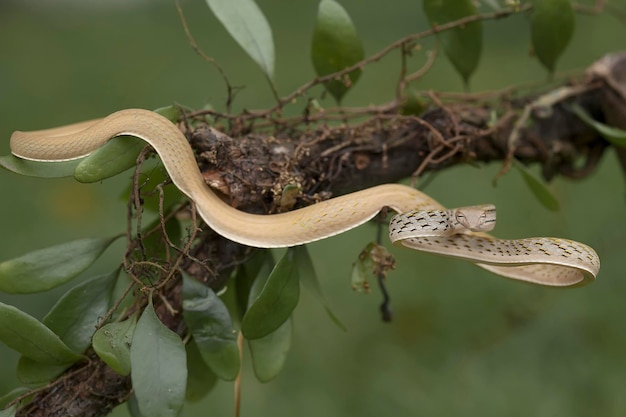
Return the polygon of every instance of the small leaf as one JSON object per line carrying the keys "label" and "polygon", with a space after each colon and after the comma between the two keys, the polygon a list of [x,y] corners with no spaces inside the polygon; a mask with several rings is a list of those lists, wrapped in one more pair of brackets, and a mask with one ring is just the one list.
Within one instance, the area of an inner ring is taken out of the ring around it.
{"label": "small leaf", "polygon": [[243,319],[241,329],[246,339],[255,339],[263,337],[277,329],[289,318],[299,299],[299,284],[298,271],[294,259],[294,248],[289,248],[285,254],[275,266],[258,296],[248,310]]}
{"label": "small leaf", "polygon": [[240,362],[240,356],[235,333],[229,312],[224,304],[211,289],[183,273],[183,313],[185,322],[193,335],[193,339],[205,362],[219,378],[226,380],[232,380],[236,378],[239,372]]}
{"label": "small leaf", "polygon": [[557,59],[559,58],[569,43],[573,34],[575,25],[575,15],[570,0],[532,0],[533,8],[531,15],[531,36],[534,53],[542,64],[550,73],[554,72]]}
{"label": "small leaf", "polygon": [[42,363],[56,365],[73,363],[80,359],[82,356],[73,352],[63,343],[59,337],[43,324],[33,317],[15,307],[0,302],[0,340],[9,347],[29,358]]}
{"label": "small leaf", "polygon": [[312,261],[309,253],[305,245],[294,247],[294,261],[296,262],[301,283],[310,290],[322,305],[333,322],[344,331],[348,331],[345,326],[332,311],[323,293]]}
{"label": "small leaf", "polygon": [[256,3],[252,0],[205,0],[216,17],[221,22],[232,37],[261,68],[269,79],[273,79],[275,54],[271,28],[264,15]]}
{"label": "small leaf", "polygon": [[0,291],[11,293],[30,293],[46,291],[63,284],[74,278],[90,266],[118,236],[111,238],[94,238],[77,240],[34,251],[20,257],[5,261],[0,264]]}
{"label": "small leaf", "polygon": [[55,162],[32,161],[19,158],[12,155],[8,155],[4,156],[0,156],[0,167],[12,172],[22,175],[27,176],[45,178],[55,178],[72,176],[75,169],[84,158],[75,160]]}
{"label": "small leaf", "polygon": [[376,243],[371,242],[360,252],[358,259],[354,262],[351,277],[351,285],[353,290],[360,292],[369,293],[371,289],[370,287],[369,280],[372,274],[372,270],[374,269],[374,262],[371,255],[372,252],[376,246]]}
{"label": "small leaf", "polygon": [[595,120],[578,104],[573,104],[570,109],[587,124],[595,129],[602,137],[615,146],[620,147],[626,147],[626,131],[610,126],[606,125]]}
{"label": "small leaf", "polygon": [[371,288],[367,277],[377,277],[383,280],[387,275],[389,271],[395,269],[396,263],[392,254],[383,246],[371,241],[361,252],[357,260],[353,265],[352,276],[352,287],[355,291],[369,293]]}
{"label": "small leaf", "polygon": [[131,365],[131,377],[140,412],[145,416],[156,417],[173,417],[178,416],[182,407],[185,397],[187,374],[186,354],[184,345],[178,335],[164,326],[158,318],[150,301],[138,322],[133,337],[130,351]]}
{"label": "small leaf", "polygon": [[157,113],[171,121],[172,123],[176,123],[183,115],[183,110],[180,106],[176,105],[170,105],[155,109],[154,112]]}
{"label": "small leaf", "polygon": [[109,307],[112,293],[119,271],[115,269],[113,273],[103,275],[84,282],[76,286],[63,295],[47,315],[43,318],[42,323],[52,330],[71,349],[77,353],[83,353],[91,344],[91,340],[96,328],[99,318],[105,315]]}
{"label": "small leaf", "polygon": [[407,89],[404,93],[404,99],[401,106],[401,114],[409,116],[420,116],[424,113],[428,106],[424,99],[413,89]]}
{"label": "small leaf", "polygon": [[218,380],[217,376],[213,372],[206,364],[193,340],[186,345],[188,376],[185,398],[187,401],[194,402],[198,401],[205,397],[215,386]]}
{"label": "small leaf", "polygon": [[290,348],[292,333],[292,320],[289,319],[273,332],[261,338],[247,341],[250,349],[253,367],[257,379],[262,382],[268,382],[279,374],[283,366]]}
{"label": "small leaf", "polygon": [[[474,21],[459,27],[444,31],[437,34],[442,44],[444,51],[456,70],[462,77],[467,86],[469,79],[477,67],[482,53],[482,22]],[[434,27],[477,14],[476,8],[471,0],[423,0],[423,9],[430,23]]]}
{"label": "small leaf", "polygon": [[20,383],[31,387],[44,385],[56,378],[72,365],[71,363],[61,364],[62,365],[46,364],[21,356],[18,362],[16,374]]}
{"label": "small leaf", "polygon": [[[317,75],[321,77],[338,72],[356,64],[364,58],[364,50],[350,16],[340,4],[333,0],[320,0],[316,23],[313,34],[311,50],[311,57]],[[340,79],[334,79],[324,84],[327,90],[332,94],[336,101],[340,102],[345,94],[357,81],[361,74],[361,69],[356,69]]]}
{"label": "small leaf", "polygon": [[543,182],[535,177],[524,165],[517,160],[513,158],[514,165],[522,175],[525,182],[537,199],[543,206],[552,211],[558,211],[560,208],[560,204]]}
{"label": "small leaf", "polygon": [[17,409],[17,405],[14,405],[10,407],[3,410],[0,410],[0,417],[12,417],[16,416]]}
{"label": "small leaf", "polygon": [[111,323],[107,324],[94,333],[92,344],[95,352],[104,362],[116,372],[121,375],[128,375],[131,371],[130,348],[137,321],[134,315],[130,318],[121,322]]}

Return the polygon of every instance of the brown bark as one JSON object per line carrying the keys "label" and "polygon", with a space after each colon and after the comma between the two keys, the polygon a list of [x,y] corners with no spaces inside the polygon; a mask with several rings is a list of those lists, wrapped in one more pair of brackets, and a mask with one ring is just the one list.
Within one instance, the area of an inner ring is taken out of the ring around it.
{"label": "brown bark", "polygon": [[[310,124],[310,119],[303,116],[298,123],[272,122],[258,130],[259,122],[246,117],[228,119],[230,136],[206,125],[199,126],[189,135],[208,183],[224,194],[226,200],[239,209],[260,213],[273,213],[298,208],[333,196],[383,183],[394,182],[416,174],[440,170],[461,163],[507,161],[511,155],[525,163],[541,164],[544,179],[549,180],[559,175],[580,179],[592,173],[609,144],[568,109],[572,103],[578,103],[596,119],[622,128],[626,126],[625,85],[620,82],[626,78],[626,56],[615,56],[599,62],[592,68],[583,82],[559,90],[561,99],[548,106],[543,106],[549,94],[522,97],[474,95],[467,99],[436,105],[419,117],[398,115],[401,105],[381,106],[381,112],[364,111],[360,122],[333,126],[326,123]],[[104,416],[114,407],[127,399],[131,391],[130,379],[116,374],[92,354],[89,361],[75,366],[59,379],[34,395],[31,401],[18,412],[18,416]],[[208,230],[199,235],[199,241],[183,264],[183,268],[215,289],[221,288],[233,267],[250,256],[252,250],[222,238]],[[168,314],[162,306],[158,311],[166,324],[181,334],[184,330],[181,314]],[[163,287],[175,307],[181,305],[175,283]],[[287,197],[283,192],[288,185],[296,185],[301,192]],[[529,120],[518,124],[524,109],[530,109]],[[509,139],[516,128],[519,136],[513,147]],[[626,154],[620,149],[621,162],[626,170]]]}

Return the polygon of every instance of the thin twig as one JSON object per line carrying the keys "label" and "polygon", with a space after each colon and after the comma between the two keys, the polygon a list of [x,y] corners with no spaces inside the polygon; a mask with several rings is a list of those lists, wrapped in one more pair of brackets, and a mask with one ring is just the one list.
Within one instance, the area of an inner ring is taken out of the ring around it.
{"label": "thin twig", "polygon": [[227,92],[227,97],[226,106],[229,113],[231,107],[233,98],[234,98],[232,85],[231,85],[225,72],[215,59],[207,55],[198,45],[189,28],[181,6],[180,5],[179,0],[175,0],[175,5],[177,9],[182,25],[191,47],[202,59],[214,66],[222,78],[226,86]]}

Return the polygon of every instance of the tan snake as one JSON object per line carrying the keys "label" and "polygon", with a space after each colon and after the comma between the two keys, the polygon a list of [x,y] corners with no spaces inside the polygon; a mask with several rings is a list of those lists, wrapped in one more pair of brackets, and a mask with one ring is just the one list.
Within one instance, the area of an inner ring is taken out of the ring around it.
{"label": "tan snake", "polygon": [[174,184],[195,203],[199,213],[208,226],[226,238],[250,246],[263,248],[296,246],[336,235],[356,227],[370,220],[385,206],[399,213],[392,220],[390,226],[390,238],[392,242],[413,249],[466,260],[492,272],[510,278],[544,285],[559,286],[580,285],[594,280],[599,270],[599,259],[594,250],[586,245],[570,240],[545,237],[513,240],[497,239],[482,232],[491,230],[495,221],[495,206],[481,206],[447,210],[429,196],[413,188],[397,184],[386,184],[341,196],[289,212],[269,215],[249,214],[229,206],[207,186],[198,168],[193,151],[182,132],[166,118],[150,111],[138,109],[127,109],[111,114],[105,118],[56,128],[29,132],[14,132],[11,138],[11,151],[15,156],[29,160],[51,162],[69,160],[86,156],[112,138],[121,135],[130,135],[143,139],[155,149]]}

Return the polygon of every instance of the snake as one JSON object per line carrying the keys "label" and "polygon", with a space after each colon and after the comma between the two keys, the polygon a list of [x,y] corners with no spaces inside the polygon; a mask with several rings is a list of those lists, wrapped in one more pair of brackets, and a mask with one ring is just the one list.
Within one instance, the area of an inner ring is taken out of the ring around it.
{"label": "snake", "polygon": [[600,267],[599,257],[591,247],[572,240],[548,237],[541,237],[509,240],[496,238],[486,233],[495,227],[495,207],[491,205],[474,206],[447,209],[428,195],[410,186],[392,183],[379,185],[329,199],[290,211],[274,214],[253,214],[242,211],[230,205],[207,185],[197,164],[194,152],[185,136],[175,124],[157,113],[141,109],[123,109],[103,118],[49,129],[24,132],[18,130],[12,134],[10,142],[11,153],[16,157],[33,161],[52,162],[66,161],[85,157],[114,137],[128,135],[142,139],[155,150],[174,185],[194,203],[198,213],[208,227],[224,237],[241,244],[259,248],[293,247],[328,238],[355,228],[374,218],[385,207],[398,213],[390,221],[389,237],[393,244],[415,250],[468,261],[484,269],[504,277],[536,284],[561,287],[582,285],[594,281]]}

